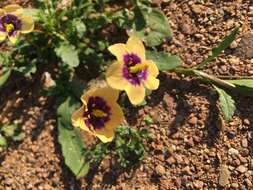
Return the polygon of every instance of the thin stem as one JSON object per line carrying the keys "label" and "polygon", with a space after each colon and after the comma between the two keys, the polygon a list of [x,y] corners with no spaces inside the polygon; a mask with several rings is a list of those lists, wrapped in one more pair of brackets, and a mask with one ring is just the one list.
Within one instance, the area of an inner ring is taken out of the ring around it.
{"label": "thin stem", "polygon": [[[221,79],[216,76],[205,73],[205,72],[193,69],[178,68],[174,70],[175,73],[180,74],[185,74],[185,75],[201,77],[202,81],[206,82],[209,84],[214,84],[224,89],[227,89],[238,93],[247,95],[248,96],[253,96],[253,93],[251,93],[248,91],[243,90],[239,88],[237,88],[237,86],[233,84]],[[251,80],[253,77],[250,77]],[[249,77],[246,78],[250,79],[249,78]],[[242,79],[241,77],[240,79]]]}

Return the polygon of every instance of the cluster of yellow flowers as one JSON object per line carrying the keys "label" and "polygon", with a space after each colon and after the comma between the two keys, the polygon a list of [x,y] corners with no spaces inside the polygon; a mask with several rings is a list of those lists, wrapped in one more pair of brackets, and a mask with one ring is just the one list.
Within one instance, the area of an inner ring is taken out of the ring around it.
{"label": "cluster of yellow flowers", "polygon": [[14,4],[12,5],[8,5],[6,6],[2,9],[0,9],[0,41],[4,41],[7,37],[14,45],[16,43],[20,33],[27,34],[25,33],[30,33],[34,28],[34,22],[32,17],[23,15],[23,8],[18,5]]}
{"label": "cluster of yellow flowers", "polygon": [[145,55],[145,48],[141,40],[135,37],[130,37],[126,44],[120,43],[113,45],[108,48],[111,53],[117,58],[117,61],[110,66],[106,74],[106,79],[108,86],[103,88],[96,88],[92,89],[83,95],[81,99],[83,103],[82,107],[72,114],[72,122],[73,126],[78,127],[98,137],[104,143],[112,141],[114,138],[115,132],[115,128],[121,124],[124,119],[124,115],[121,108],[117,102],[120,90],[126,91],[130,101],[133,105],[137,105],[143,101],[145,97],[145,88],[152,90],[158,89],[159,81],[157,78],[159,71],[156,65],[150,60],[146,60]]}

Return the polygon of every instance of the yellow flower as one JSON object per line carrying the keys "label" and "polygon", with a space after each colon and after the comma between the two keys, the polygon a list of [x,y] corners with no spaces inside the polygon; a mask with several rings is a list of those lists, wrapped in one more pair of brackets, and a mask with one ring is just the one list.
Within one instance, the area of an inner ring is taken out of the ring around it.
{"label": "yellow flower", "polygon": [[107,86],[102,88],[95,88],[90,90],[81,97],[83,104],[78,110],[73,113],[72,118],[72,122],[73,126],[78,127],[90,133],[91,134],[96,136],[104,143],[112,141],[114,138],[115,132],[115,128],[121,124],[124,120],[124,116],[120,106],[118,105],[117,100],[119,95],[119,91],[113,89]]}
{"label": "yellow flower", "polygon": [[126,44],[120,43],[112,45],[108,48],[111,53],[117,58],[117,61],[110,66],[106,74],[106,78],[108,85],[115,89],[122,90],[126,91],[127,94],[131,103],[135,105],[140,103],[144,100],[145,96],[145,86],[147,89],[154,90],[159,87],[159,81],[156,77],[159,75],[159,71],[156,65],[152,60],[146,60],[145,55],[145,48],[141,40],[135,37],[130,37]]}
{"label": "yellow flower", "polygon": [[6,6],[2,9],[0,9],[0,41],[2,41],[6,39],[7,36],[14,45],[16,43],[20,33],[28,33],[34,30],[34,22],[32,17],[30,16],[24,16],[23,14],[23,10],[21,6],[14,4],[12,5],[8,5]]}

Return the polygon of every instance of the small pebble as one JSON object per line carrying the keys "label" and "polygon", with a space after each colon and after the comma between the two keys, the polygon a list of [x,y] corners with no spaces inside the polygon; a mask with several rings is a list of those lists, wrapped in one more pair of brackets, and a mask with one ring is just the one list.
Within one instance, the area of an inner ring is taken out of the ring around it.
{"label": "small pebble", "polygon": [[166,172],[165,168],[161,165],[157,165],[155,169],[156,173],[161,176],[165,174]]}
{"label": "small pebble", "polygon": [[239,151],[237,149],[231,148],[228,150],[228,154],[231,155],[238,155],[239,153]]}
{"label": "small pebble", "polygon": [[241,173],[245,173],[247,170],[247,168],[245,166],[241,165],[237,167],[236,170]]}
{"label": "small pebble", "polygon": [[219,181],[219,185],[222,187],[224,187],[229,183],[230,173],[226,165],[222,165],[220,171]]}
{"label": "small pebble", "polygon": [[190,118],[188,122],[192,125],[196,125],[198,120],[197,117],[193,116],[191,119]]}

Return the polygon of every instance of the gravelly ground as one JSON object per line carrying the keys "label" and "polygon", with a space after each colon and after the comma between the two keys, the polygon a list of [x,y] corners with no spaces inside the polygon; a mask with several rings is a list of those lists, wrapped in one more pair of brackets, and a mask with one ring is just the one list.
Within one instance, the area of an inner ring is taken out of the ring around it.
{"label": "gravelly ground", "polygon": [[[136,111],[136,115],[126,114],[133,127],[148,127],[154,140],[147,142],[148,152],[146,158],[140,166],[127,172],[122,171],[107,157],[96,172],[92,172],[85,178],[76,181],[69,171],[63,165],[56,137],[56,125],[54,109],[54,100],[41,96],[38,90],[40,83],[40,75],[33,81],[27,81],[15,84],[9,83],[0,94],[1,108],[2,112],[0,118],[2,122],[21,122],[26,133],[26,138],[22,143],[11,146],[9,150],[1,155],[0,180],[0,189],[43,189],[47,190],[56,189],[169,189],[253,189],[253,106],[251,98],[234,96],[237,102],[236,114],[231,122],[225,123],[220,115],[216,104],[217,96],[210,88],[203,85],[196,80],[172,74],[161,74],[160,78],[162,82],[160,88],[149,97],[147,106]],[[246,42],[252,40],[250,32],[253,22],[253,8],[252,1],[232,0],[223,1],[215,0],[209,0],[203,1],[193,0],[191,1],[175,1],[161,6],[171,22],[174,33],[174,39],[164,44],[163,48],[173,53],[180,55],[186,67],[200,63],[214,45],[230,32],[236,26],[241,26],[241,30],[236,41],[228,50],[205,69],[209,73],[217,75],[253,75],[253,56],[251,44]],[[146,115],[150,115],[154,119],[154,124],[145,126],[143,119]]]}

